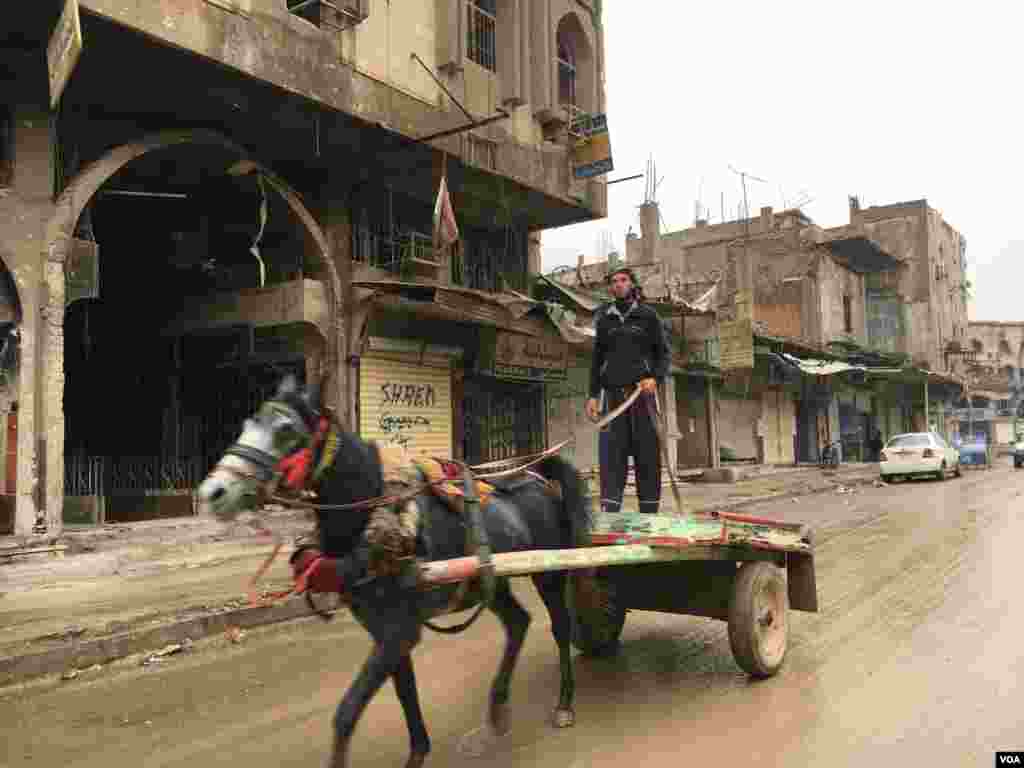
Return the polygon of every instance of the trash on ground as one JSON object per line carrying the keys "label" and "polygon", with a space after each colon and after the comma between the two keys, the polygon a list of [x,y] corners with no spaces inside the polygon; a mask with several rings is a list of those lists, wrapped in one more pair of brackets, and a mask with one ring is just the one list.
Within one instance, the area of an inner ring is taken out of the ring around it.
{"label": "trash on ground", "polygon": [[225,635],[227,640],[232,643],[236,644],[240,643],[245,636],[245,632],[237,626],[232,626],[227,628]]}
{"label": "trash on ground", "polygon": [[169,657],[183,652],[187,646],[177,643],[168,645],[160,650],[146,656],[141,662],[141,666],[148,666],[162,662]]}

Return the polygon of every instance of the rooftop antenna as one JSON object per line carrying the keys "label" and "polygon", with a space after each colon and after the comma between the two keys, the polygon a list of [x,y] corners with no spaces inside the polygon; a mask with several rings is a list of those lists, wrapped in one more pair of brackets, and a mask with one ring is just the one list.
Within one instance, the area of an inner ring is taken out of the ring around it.
{"label": "rooftop antenna", "polygon": [[703,218],[702,196],[704,183],[704,177],[702,176],[699,183],[697,197],[695,201],[695,223]]}
{"label": "rooftop antenna", "polygon": [[749,263],[747,253],[747,246],[750,234],[749,231],[750,221],[746,182],[747,178],[763,183],[768,183],[767,181],[742,171],[738,171],[729,164],[729,170],[741,177],[741,183],[743,191],[743,206],[745,214],[743,218],[744,226],[744,236],[743,240],[744,258],[745,263]]}
{"label": "rooftop antenna", "polygon": [[652,156],[650,156],[647,165],[644,204],[656,203],[657,199],[657,188],[660,184],[660,180],[657,180],[656,173],[656,166]]}
{"label": "rooftop antenna", "polygon": [[744,218],[749,219],[749,209],[746,180],[749,179],[762,183],[768,183],[768,181],[743,171],[738,171],[729,164],[729,168],[732,172],[741,177],[741,182],[743,193],[743,209],[745,214]]}

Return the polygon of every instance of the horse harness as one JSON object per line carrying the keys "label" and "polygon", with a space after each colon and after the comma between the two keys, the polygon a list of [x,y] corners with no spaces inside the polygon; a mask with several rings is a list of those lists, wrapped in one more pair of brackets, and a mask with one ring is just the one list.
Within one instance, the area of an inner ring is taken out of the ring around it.
{"label": "horse harness", "polygon": [[[439,478],[412,461],[386,468],[381,496],[345,504],[317,504],[299,497],[312,495],[307,486],[320,480],[337,456],[339,426],[333,413],[316,414],[316,429],[308,446],[275,464],[270,456],[246,446],[232,445],[225,453],[237,455],[259,468],[253,478],[269,483],[277,473],[292,496],[269,493],[266,500],[317,512],[372,511],[363,538],[370,551],[371,560],[367,575],[352,587],[357,587],[386,575],[394,575],[410,587],[418,584],[415,550],[419,520],[415,498],[428,490],[456,512],[460,509],[450,500],[456,495],[451,468],[461,468],[465,487],[461,495],[468,553],[478,558],[482,598],[476,611],[465,621],[452,627],[439,627],[423,617],[424,625],[437,632],[454,634],[470,627],[490,603],[496,590],[491,547],[482,520],[478,481],[527,475],[541,482],[547,493],[560,496],[562,491],[532,468],[575,440],[574,435],[544,451],[516,459],[501,460],[471,466],[459,461],[433,459],[443,469]],[[278,539],[271,553],[249,581],[249,600],[252,605],[265,604],[303,593],[313,612],[326,621],[333,615],[317,607],[310,594],[324,582],[316,578],[319,570],[330,567],[332,560],[312,545],[299,545],[290,558],[294,579],[292,589],[272,593],[261,601],[255,587],[279,554],[284,542]],[[620,406],[602,418],[594,427],[599,430],[626,411],[640,395],[639,387]],[[455,610],[468,593],[469,583],[462,581],[441,615]],[[220,464],[219,468],[244,476],[238,469]],[[314,470],[310,473],[314,454],[320,454]],[[348,594],[335,588],[340,595],[345,603]],[[437,491],[446,485],[448,492],[443,495]]]}

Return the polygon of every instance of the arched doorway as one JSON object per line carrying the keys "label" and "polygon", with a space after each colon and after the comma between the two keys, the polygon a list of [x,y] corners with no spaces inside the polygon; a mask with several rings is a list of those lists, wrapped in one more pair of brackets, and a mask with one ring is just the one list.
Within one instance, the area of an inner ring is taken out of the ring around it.
{"label": "arched doorway", "polygon": [[[61,194],[47,232],[48,317],[64,319],[47,325],[43,366],[46,510],[51,529],[61,508],[68,522],[125,521],[190,513],[191,489],[237,432],[242,420],[268,393],[284,370],[309,378],[337,369],[339,280],[326,238],[295,190],[223,136],[203,131],[158,133],[110,151],[76,175]],[[98,243],[98,291],[66,293],[69,255],[81,241]],[[319,324],[293,309],[309,301],[324,305]],[[334,404],[336,387],[326,394]]]}

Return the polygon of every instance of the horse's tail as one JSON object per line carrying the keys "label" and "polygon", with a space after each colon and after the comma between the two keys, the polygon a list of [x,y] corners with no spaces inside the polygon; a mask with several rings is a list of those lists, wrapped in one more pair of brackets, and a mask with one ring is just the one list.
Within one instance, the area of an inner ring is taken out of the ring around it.
{"label": "horse's tail", "polygon": [[589,546],[592,521],[590,500],[582,477],[574,466],[564,458],[556,455],[545,459],[538,467],[540,474],[550,481],[557,483],[561,491],[563,512],[567,516],[572,538],[571,545],[575,547]]}

